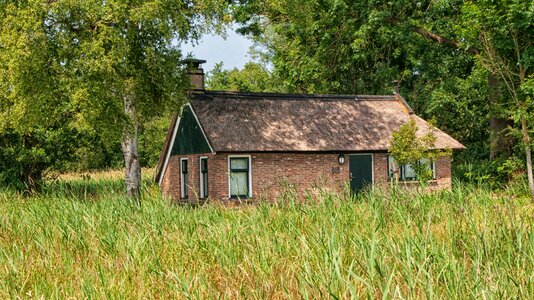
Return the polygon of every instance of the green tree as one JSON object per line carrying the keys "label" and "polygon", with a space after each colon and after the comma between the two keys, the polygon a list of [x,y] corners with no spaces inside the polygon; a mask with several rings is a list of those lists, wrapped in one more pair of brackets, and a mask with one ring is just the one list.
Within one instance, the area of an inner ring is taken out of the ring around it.
{"label": "green tree", "polygon": [[432,171],[428,166],[428,162],[435,162],[438,158],[451,155],[451,150],[436,149],[435,144],[437,139],[433,130],[433,127],[426,133],[419,132],[419,129],[414,119],[410,119],[409,121],[400,127],[398,131],[394,132],[392,137],[390,146],[388,150],[389,153],[399,165],[411,165],[419,182],[425,186],[432,177]]}
{"label": "green tree", "polygon": [[464,39],[474,47],[479,49],[477,57],[484,68],[503,83],[506,89],[507,104],[501,109],[519,126],[513,126],[519,130],[525,154],[528,181],[532,199],[534,202],[534,179],[532,167],[532,145],[529,125],[532,121],[533,117],[531,97],[528,93],[529,78],[534,74],[532,67],[534,66],[534,49],[532,45],[534,38],[534,3],[527,1],[519,1],[515,0],[499,1],[481,0],[483,1],[466,1],[462,7],[462,22],[458,30]]}
{"label": "green tree", "polygon": [[[297,0],[279,1],[275,0],[259,1],[251,0],[235,11],[236,18],[242,25],[241,31],[253,36],[268,57],[272,60],[274,76],[279,79],[279,86],[288,91],[310,93],[388,94],[392,92],[392,79],[402,80],[401,93],[406,96],[413,108],[425,118],[435,118],[437,127],[454,129],[450,133],[461,141],[477,143],[489,140],[488,125],[487,82],[479,78],[486,76],[474,58],[475,50],[461,43],[457,43],[454,25],[460,15],[461,1],[339,1]],[[466,113],[475,119],[476,128],[455,122],[457,116]],[[476,146],[477,153],[461,154],[467,157],[485,158],[488,154],[487,145]],[[444,106],[444,101],[455,100],[446,107],[454,110],[450,117],[437,109]],[[481,91],[477,93],[464,90],[471,86]],[[463,90],[461,98],[456,95],[459,89]],[[467,133],[466,128],[473,129]]]}
{"label": "green tree", "polygon": [[255,92],[278,92],[280,91],[275,79],[271,73],[266,67],[259,63],[253,62],[249,62],[240,70],[236,68],[229,70],[223,69],[223,64],[222,62],[215,65],[214,69],[208,73],[206,84],[208,89],[226,91]]}
{"label": "green tree", "polygon": [[49,120],[61,120],[65,111],[69,114],[69,126],[87,131],[96,130],[105,142],[120,140],[125,164],[126,195],[130,198],[139,198],[141,169],[138,145],[139,130],[141,125],[162,114],[166,107],[176,107],[185,101],[182,91],[187,87],[180,64],[179,40],[198,38],[202,33],[211,28],[217,28],[226,15],[227,3],[223,0],[191,0],[175,1],[171,0],[129,1],[66,0],[48,1],[31,0],[23,2],[9,1],[0,3],[0,48],[2,113],[6,120],[1,128],[16,126],[23,133],[32,130],[34,124],[45,124]]}
{"label": "green tree", "polygon": [[[492,36],[485,41],[498,42],[490,50],[501,55],[503,65],[522,66],[528,77],[532,25],[532,4],[527,1],[485,1],[479,2],[459,0],[433,1],[400,1],[290,0],[286,1],[272,0],[242,0],[246,4],[235,11],[235,17],[242,25],[242,32],[255,36],[273,62],[275,75],[282,79],[286,89],[301,92],[330,93],[387,93],[391,91],[390,83],[394,78],[402,81],[401,91],[415,110],[424,117],[436,119],[438,127],[443,128],[468,146],[468,151],[458,154],[465,160],[495,158],[511,155],[516,139],[510,134],[520,123],[502,109],[507,106],[507,81],[493,68],[488,68],[487,47],[479,38]],[[514,50],[514,38],[519,44],[519,52]],[[520,57],[523,63],[518,65],[515,57]],[[522,74],[518,69],[511,72]]]}
{"label": "green tree", "polygon": [[46,4],[36,1],[21,2],[17,1],[1,1],[0,6],[0,184],[22,188],[35,189],[42,177],[52,169],[64,169],[65,163],[74,160],[80,129],[71,125],[75,110],[69,102],[69,98],[65,92],[65,82],[68,77],[58,56],[62,50],[57,47],[57,41],[48,34],[46,23]]}

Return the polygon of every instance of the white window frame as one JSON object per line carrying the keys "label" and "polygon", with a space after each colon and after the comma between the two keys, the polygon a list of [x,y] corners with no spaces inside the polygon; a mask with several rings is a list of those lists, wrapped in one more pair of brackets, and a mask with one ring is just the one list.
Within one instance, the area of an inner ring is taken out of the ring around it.
{"label": "white window frame", "polygon": [[[390,160],[393,159],[398,172],[396,174],[398,181],[407,182],[413,181],[417,181],[417,179],[403,179],[405,171],[404,168],[407,166],[398,164],[394,158],[390,155],[388,155],[387,167],[388,177],[388,181],[391,181],[392,178],[390,177],[391,173],[390,166]],[[436,162],[431,160],[432,164],[432,176],[431,180],[436,180],[437,176],[436,175]]]}
{"label": "white window frame", "polygon": [[[158,184],[161,186],[165,175],[170,158],[172,150],[172,148],[174,144],[177,132],[181,119],[180,115],[179,117],[178,115],[173,131],[170,143],[168,147],[167,148],[167,153],[165,154],[165,158],[159,180]],[[178,113],[181,114],[181,111]]]}
{"label": "white window frame", "polygon": [[178,129],[181,121],[181,117],[183,110],[185,106],[189,107],[195,119],[199,126],[206,141],[207,142],[212,154],[216,153],[213,148],[203,128],[202,124],[201,124],[195,111],[190,103],[189,103],[180,109],[178,114],[176,123],[174,127],[171,140],[169,146],[166,150],[165,159],[163,163],[162,170],[159,179],[158,183],[161,187],[167,168],[168,164],[170,160],[172,149],[174,145],[176,136],[178,133]]}
{"label": "white window frame", "polygon": [[249,193],[248,197],[251,198],[253,197],[252,173],[252,156],[250,155],[228,155],[227,161],[228,169],[228,198],[231,199],[232,197],[231,193],[230,166],[230,162],[231,158],[248,158],[248,168],[249,170],[248,175]]}
{"label": "white window frame", "polygon": [[[204,190],[204,180],[202,170],[202,160],[205,159],[206,161],[206,167],[207,165],[208,157],[206,156],[203,156],[199,157],[199,182],[200,186],[199,193],[201,199],[205,199],[206,197],[206,192],[208,192]],[[210,194],[208,193],[207,193],[208,195]],[[208,188],[209,190],[209,185]]]}
{"label": "white window frame", "polygon": [[[186,192],[187,188],[186,184],[184,184],[183,162],[183,161],[187,161],[187,175],[189,175],[189,171],[190,167],[188,158],[180,158],[180,184],[181,190],[180,188],[181,194],[181,198],[184,199],[186,198]],[[187,197],[189,196],[188,194]]]}

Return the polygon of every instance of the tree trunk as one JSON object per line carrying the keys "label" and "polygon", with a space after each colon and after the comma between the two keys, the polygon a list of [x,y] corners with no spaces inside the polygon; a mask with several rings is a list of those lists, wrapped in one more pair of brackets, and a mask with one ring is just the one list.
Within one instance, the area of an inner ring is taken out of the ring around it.
{"label": "tree trunk", "polygon": [[137,202],[140,200],[141,182],[141,169],[138,151],[138,130],[139,126],[137,120],[133,97],[128,96],[124,98],[124,110],[127,120],[123,134],[122,147],[125,163],[125,178],[126,196],[129,200],[133,200]]}
{"label": "tree trunk", "polygon": [[525,145],[526,156],[527,172],[527,173],[529,188],[531,195],[531,199],[534,203],[534,180],[532,166],[532,157],[530,141],[530,137],[528,132],[528,128],[526,118],[524,115],[521,118],[523,141]]}
{"label": "tree trunk", "polygon": [[499,80],[494,74],[488,74],[488,84],[489,92],[488,96],[489,100],[489,114],[490,136],[490,159],[494,159],[501,156],[507,157],[511,157],[511,145],[512,143],[511,138],[507,136],[508,131],[508,127],[510,124],[510,120],[498,116],[497,111],[501,108],[499,107],[500,101],[499,84]]}
{"label": "tree trunk", "polygon": [[[509,125],[512,125],[509,119],[500,117],[496,114],[496,110],[499,110],[499,100],[500,96],[499,91],[499,78],[494,74],[489,74],[488,77],[489,99],[489,107],[490,143],[490,160],[500,156],[509,157],[512,155],[513,140],[507,136],[507,129]],[[412,30],[425,38],[436,42],[440,44],[448,45],[457,49],[463,49],[461,43],[455,40],[448,39],[418,26],[413,26]],[[473,47],[469,47],[466,49],[469,54],[475,56],[479,54],[480,50]],[[398,21],[394,20],[391,22],[396,25]]]}

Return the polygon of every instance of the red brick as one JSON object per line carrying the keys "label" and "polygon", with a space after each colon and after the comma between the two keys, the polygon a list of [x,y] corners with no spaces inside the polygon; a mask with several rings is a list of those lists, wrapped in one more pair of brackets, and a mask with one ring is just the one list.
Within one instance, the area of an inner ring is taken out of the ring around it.
{"label": "red brick", "polygon": [[[338,161],[338,154],[300,153],[251,153],[252,173],[252,183],[253,199],[259,199],[271,201],[275,201],[289,190],[293,190],[300,196],[307,194],[316,195],[321,191],[341,191],[344,186],[349,184],[349,160],[347,154],[345,164],[340,165]],[[180,158],[188,158],[189,178],[188,184],[189,200],[196,200],[199,195],[199,157],[208,157],[208,193],[211,200],[228,201],[228,153],[211,154],[211,153],[180,156],[171,156],[161,186],[163,194],[179,201],[181,195],[180,184]],[[451,188],[451,158],[440,158],[436,163],[436,179],[431,182],[431,188],[446,189]],[[373,165],[375,187],[382,188],[388,188],[387,153],[373,153]],[[332,172],[332,168],[339,168],[339,172]],[[402,183],[408,185],[413,183]]]}

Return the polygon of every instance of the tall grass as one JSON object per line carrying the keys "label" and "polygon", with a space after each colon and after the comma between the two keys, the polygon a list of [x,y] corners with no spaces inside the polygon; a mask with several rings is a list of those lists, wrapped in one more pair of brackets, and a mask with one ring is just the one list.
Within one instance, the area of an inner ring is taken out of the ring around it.
{"label": "tall grass", "polygon": [[378,191],[353,198],[331,194],[324,194],[318,203],[300,203],[286,199],[283,205],[263,204],[230,208],[213,205],[194,208],[174,205],[159,196],[157,188],[149,185],[143,192],[142,206],[127,205],[122,197],[122,186],[118,180],[88,179],[52,183],[38,196],[24,198],[13,192],[0,192],[0,298],[18,297],[27,298],[241,298],[344,298],[359,297],[382,298],[534,298],[534,235],[532,226],[534,207],[522,194],[525,187],[517,186],[499,193],[475,187],[457,185],[453,191],[433,194],[418,194],[395,191],[386,194]]}

